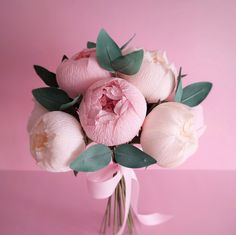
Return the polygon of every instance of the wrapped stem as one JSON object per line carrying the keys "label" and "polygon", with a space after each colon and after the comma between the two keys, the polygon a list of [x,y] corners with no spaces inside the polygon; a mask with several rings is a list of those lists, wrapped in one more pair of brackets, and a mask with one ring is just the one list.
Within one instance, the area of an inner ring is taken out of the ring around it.
{"label": "wrapped stem", "polygon": [[[99,234],[103,235],[107,234],[111,234],[116,235],[116,234],[122,226],[125,212],[125,199],[126,195],[125,188],[125,182],[123,177],[122,177],[115,190],[114,194],[108,199],[106,208],[104,216],[102,222]],[[134,222],[131,208],[129,208],[129,212],[128,217],[126,223],[129,233],[129,234],[133,234],[134,230]],[[113,223],[111,225],[111,219],[113,219]],[[112,232],[107,232],[112,229]],[[113,196],[113,201],[112,199]],[[112,210],[113,207],[113,212]]]}

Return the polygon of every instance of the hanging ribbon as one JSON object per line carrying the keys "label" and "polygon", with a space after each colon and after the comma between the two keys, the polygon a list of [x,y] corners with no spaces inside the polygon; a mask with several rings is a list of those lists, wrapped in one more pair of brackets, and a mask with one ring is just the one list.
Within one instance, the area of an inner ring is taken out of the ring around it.
{"label": "hanging ribbon", "polygon": [[139,214],[137,209],[139,192],[139,184],[136,176],[133,170],[129,168],[124,167],[114,163],[112,163],[107,167],[99,171],[92,173],[87,173],[87,181],[88,189],[90,193],[94,198],[99,199],[105,199],[110,197],[114,192],[123,175],[125,182],[125,190],[126,194],[125,201],[125,211],[122,225],[117,235],[122,235],[124,231],[129,211],[131,205],[136,217],[140,223],[150,226],[153,225],[157,225],[167,221],[172,217],[170,216],[164,215],[156,213],[150,214]]}

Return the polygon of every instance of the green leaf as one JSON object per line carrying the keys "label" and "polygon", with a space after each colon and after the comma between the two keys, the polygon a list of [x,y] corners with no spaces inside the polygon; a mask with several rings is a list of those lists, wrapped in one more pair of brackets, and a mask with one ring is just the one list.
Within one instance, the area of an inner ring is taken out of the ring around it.
{"label": "green leaf", "polygon": [[34,69],[37,74],[41,79],[42,80],[43,80],[45,84],[51,87],[58,87],[58,84],[56,78],[56,74],[51,72],[50,71],[46,69],[41,66],[37,65],[33,65]]}
{"label": "green leaf", "polygon": [[97,144],[90,147],[81,154],[79,155],[77,159],[73,161],[70,165],[70,168],[75,171],[80,172],[93,172],[103,168],[109,164],[112,158],[112,152],[109,147],[106,146],[102,144]]}
{"label": "green leaf", "polygon": [[189,85],[183,89],[183,93],[182,97],[181,102],[182,103],[191,107],[197,106],[199,104],[206,98],[210,91],[212,87],[212,83],[208,82],[197,82],[199,83],[194,83]]}
{"label": "green leaf", "polygon": [[122,144],[124,145],[119,145],[115,150],[115,159],[117,163],[123,166],[130,168],[139,168],[146,167],[150,165],[155,164],[157,161],[149,155],[132,145],[128,144]]}
{"label": "green leaf", "polygon": [[122,50],[126,48],[129,43],[133,40],[136,35],[135,33],[124,45],[120,48]]}
{"label": "green leaf", "polygon": [[181,102],[182,95],[183,95],[182,81],[182,77],[181,73],[182,69],[181,66],[179,72],[177,79],[177,86],[175,94],[175,101],[177,102]]}
{"label": "green leaf", "polygon": [[128,75],[132,75],[137,73],[139,70],[143,60],[144,52],[143,50],[139,50],[128,54],[127,55],[118,57],[116,60],[112,61],[112,66],[115,71]]}
{"label": "green leaf", "polygon": [[82,99],[82,96],[80,95],[76,97],[72,100],[72,101],[61,105],[60,108],[60,110],[64,110],[68,109],[72,107],[77,103],[80,103]]}
{"label": "green leaf", "polygon": [[113,40],[107,33],[104,29],[102,29],[99,34],[97,39],[96,46],[96,54],[99,65],[103,68],[109,71],[113,71],[113,69],[111,65],[111,62],[122,55],[121,52],[120,48],[118,46]]}
{"label": "green leaf", "polygon": [[61,105],[67,103],[69,103],[71,100],[66,93],[62,90],[52,87],[45,87],[43,88],[39,88],[32,90],[32,93],[35,99],[44,107],[48,110],[51,111],[56,111],[60,110]]}
{"label": "green leaf", "polygon": [[181,102],[181,100],[183,93],[182,83],[182,79],[180,78],[178,81],[177,87],[175,95],[175,102]]}
{"label": "green leaf", "polygon": [[89,41],[87,43],[87,47],[88,49],[92,48],[96,48],[96,43]]}
{"label": "green leaf", "polygon": [[65,61],[63,60],[68,60],[68,57],[65,55],[64,54],[61,62]]}

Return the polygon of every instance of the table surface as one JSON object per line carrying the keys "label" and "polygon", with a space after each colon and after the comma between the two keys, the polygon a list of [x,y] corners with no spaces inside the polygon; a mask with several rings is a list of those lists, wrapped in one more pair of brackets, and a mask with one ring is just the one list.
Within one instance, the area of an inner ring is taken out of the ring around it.
{"label": "table surface", "polygon": [[[0,171],[0,234],[3,235],[66,235],[88,235],[97,234],[104,211],[106,201],[93,199],[87,191],[85,174],[81,173],[75,178],[71,172],[56,174],[55,173],[26,171]],[[144,226],[138,227],[137,234],[160,235],[175,235],[179,234],[184,235],[232,235],[236,234],[236,205],[235,201],[236,197],[235,183],[236,179],[236,171],[212,171],[184,170],[178,171],[162,170],[158,171],[154,170],[143,171],[137,171],[137,174],[141,188],[139,204],[140,212],[146,213],[151,212],[158,212],[173,215],[173,219],[161,225],[149,227]]]}

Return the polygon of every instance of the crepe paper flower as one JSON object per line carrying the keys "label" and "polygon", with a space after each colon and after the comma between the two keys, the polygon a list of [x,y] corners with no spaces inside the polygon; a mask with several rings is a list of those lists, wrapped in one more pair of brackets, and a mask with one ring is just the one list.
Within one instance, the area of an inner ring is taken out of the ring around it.
{"label": "crepe paper flower", "polygon": [[64,112],[58,111],[52,111],[54,112],[49,112],[40,117],[33,127],[30,132],[30,149],[32,154],[36,161],[38,166],[48,171],[55,172],[62,172],[71,170],[69,166],[71,162],[83,152],[85,148],[85,145],[81,128],[79,122],[72,116]]}
{"label": "crepe paper flower", "polygon": [[[129,75],[119,74],[119,76],[125,79],[138,88],[142,93],[146,99],[148,103],[155,103],[159,101],[165,100],[173,91],[175,87],[176,81],[176,69],[174,65],[169,63],[166,54],[166,52],[162,52],[157,50],[158,51],[145,51],[143,61],[141,66],[139,72],[134,75]],[[131,48],[124,53],[126,53],[137,49]]]}
{"label": "crepe paper flower", "polygon": [[34,105],[33,109],[29,117],[27,125],[27,131],[30,132],[30,131],[36,122],[39,118],[40,117],[44,114],[48,112],[48,110],[46,109],[35,100],[33,98]]}
{"label": "crepe paper flower", "polygon": [[146,103],[144,98],[140,91],[135,87],[123,79],[117,78],[101,80],[90,86],[84,96],[79,109],[80,118],[81,124],[88,137],[95,142],[111,146],[117,145],[128,142],[134,138],[138,133],[143,123],[146,113]]}
{"label": "crepe paper flower", "polygon": [[86,49],[76,54],[69,59],[65,59],[58,67],[56,71],[56,76],[59,87],[66,91],[71,98],[78,96],[79,94],[83,94],[90,85],[97,81],[106,78],[111,77],[111,73],[107,71],[100,67],[97,61],[96,56],[96,49]]}
{"label": "crepe paper flower", "polygon": [[141,136],[141,144],[144,151],[153,157],[157,160],[157,164],[162,167],[174,167],[180,165],[194,153],[195,153],[198,147],[198,141],[199,137],[203,132],[205,128],[203,121],[203,115],[201,107],[191,108],[187,106],[180,103],[173,102],[164,103],[159,105],[151,111],[151,113],[147,116],[143,125],[143,130]]}

